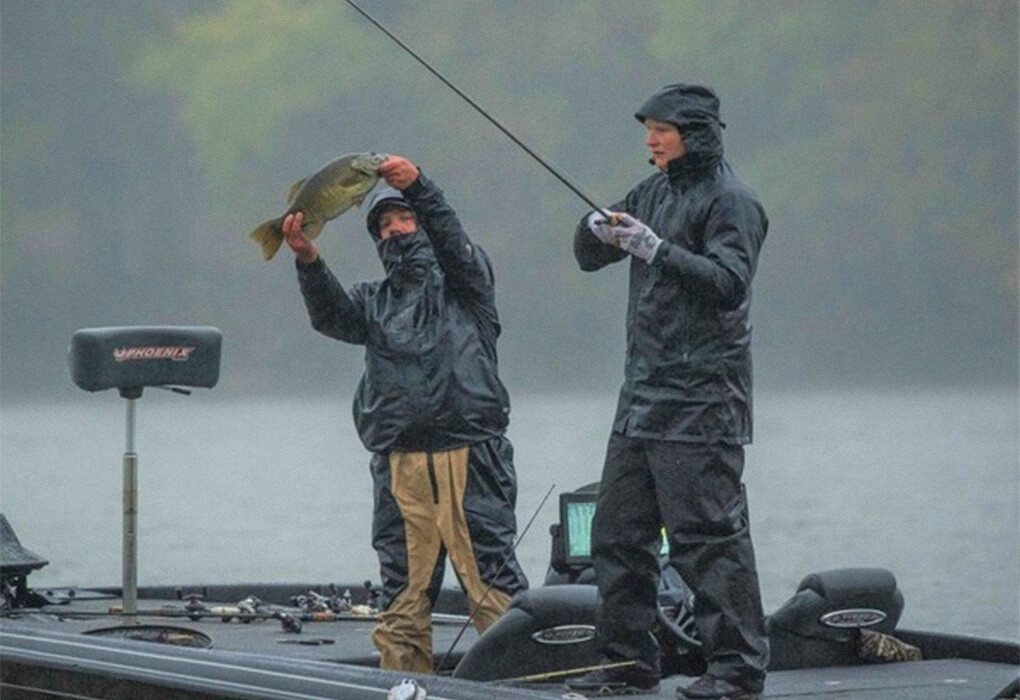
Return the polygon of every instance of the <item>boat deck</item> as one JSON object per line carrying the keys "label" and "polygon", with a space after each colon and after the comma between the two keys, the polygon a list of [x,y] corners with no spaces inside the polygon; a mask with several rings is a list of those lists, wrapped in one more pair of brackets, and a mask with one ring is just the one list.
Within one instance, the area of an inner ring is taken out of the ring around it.
{"label": "boat deck", "polygon": [[[379,681],[395,683],[408,674],[387,674],[377,669],[378,657],[370,639],[375,620],[349,617],[330,622],[305,622],[300,633],[286,632],[278,619],[258,619],[245,623],[208,616],[198,620],[168,616],[167,610],[181,610],[181,600],[149,599],[139,602],[139,610],[158,611],[158,615],[138,615],[136,625],[126,625],[123,617],[105,614],[118,599],[96,598],[0,619],[0,646],[4,662],[3,697],[19,698],[18,663],[43,663],[54,673],[81,674],[84,658],[106,673],[115,668],[130,678],[132,668],[144,669],[145,676],[162,675],[175,680],[177,690],[165,697],[275,697],[306,698],[351,697],[355,685],[361,697],[384,697]],[[1018,678],[1018,664],[1009,657],[1002,663],[961,658],[939,658],[925,661],[776,671],[769,674],[764,697],[881,700],[949,700],[1017,697],[998,694]],[[567,695],[560,678],[539,682],[472,682],[441,675],[419,677],[430,698],[475,696],[482,687],[487,700],[518,697],[579,697]],[[439,660],[462,635],[444,667],[450,668],[478,637],[473,628],[463,626],[464,616],[441,616],[434,628],[434,652]],[[167,635],[198,633],[212,641],[207,649],[129,640],[154,627],[162,627]],[[665,677],[656,697],[675,698],[677,689],[691,680],[682,676]],[[91,690],[78,679],[72,689],[76,697],[106,697],[104,686]],[[133,697],[157,697],[149,686]],[[39,698],[28,691],[22,697]],[[198,678],[199,685],[187,685]]]}
{"label": "boat deck", "polygon": [[[374,618],[349,615],[333,621],[303,621],[300,633],[286,632],[280,620],[267,617],[243,622],[236,618],[226,622],[213,614],[194,621],[184,614],[171,614],[183,606],[179,600],[144,600],[139,603],[139,610],[159,610],[159,615],[138,614],[134,626],[138,632],[134,637],[140,640],[165,628],[170,634],[196,632],[211,640],[210,649],[266,656],[278,656],[309,661],[350,664],[378,668],[379,655],[370,639],[376,622]],[[0,621],[0,627],[12,626],[64,633],[87,634],[93,638],[123,638],[131,633],[132,624],[122,615],[104,615],[117,600],[76,601],[72,610],[64,606],[47,606],[33,612]],[[479,636],[473,627],[463,628],[464,615],[449,615],[434,623],[434,651],[440,659],[451,649],[457,636],[461,635],[446,664],[450,667]],[[208,603],[212,608],[222,604]]]}

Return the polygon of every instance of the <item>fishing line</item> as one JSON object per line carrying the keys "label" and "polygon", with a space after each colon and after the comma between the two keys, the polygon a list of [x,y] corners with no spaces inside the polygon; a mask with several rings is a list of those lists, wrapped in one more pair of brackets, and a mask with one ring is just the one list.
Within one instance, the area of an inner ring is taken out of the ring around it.
{"label": "fishing line", "polygon": [[443,666],[464,633],[473,620],[492,588],[494,583],[505,568],[537,516],[555,488],[555,484],[552,484],[541,501],[517,539],[504,559],[501,565],[492,578],[492,582],[486,588],[478,603],[465,621],[449,648],[435,668],[437,673]]}
{"label": "fishing line", "polygon": [[349,5],[385,34],[393,41],[495,126],[587,204],[594,210],[609,214],[552,166],[537,154],[468,96],[449,81],[402,41],[379,22],[360,7],[352,0],[345,0]]}

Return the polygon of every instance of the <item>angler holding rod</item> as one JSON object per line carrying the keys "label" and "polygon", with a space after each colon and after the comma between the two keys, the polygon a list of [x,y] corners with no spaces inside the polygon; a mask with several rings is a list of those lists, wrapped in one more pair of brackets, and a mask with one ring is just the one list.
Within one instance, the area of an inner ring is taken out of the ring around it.
{"label": "angler holding rod", "polygon": [[655,92],[634,114],[646,131],[645,142],[656,170],[609,209],[621,212],[619,225],[609,225],[600,211],[589,213],[574,232],[574,253],[581,270],[592,272],[625,260],[630,268],[625,374],[606,454],[592,529],[592,551],[600,604],[595,638],[605,663],[636,662],[633,666],[606,667],[567,682],[568,688],[590,695],[653,693],[659,686],[660,652],[651,631],[657,616],[660,527],[666,525],[670,563],[694,593],[694,613],[708,672],[679,694],[692,699],[752,700],[760,697],[770,656],[743,483],[744,447],[752,439],[751,286],[769,223],[762,205],[724,160],[719,98],[709,87],[675,83]]}

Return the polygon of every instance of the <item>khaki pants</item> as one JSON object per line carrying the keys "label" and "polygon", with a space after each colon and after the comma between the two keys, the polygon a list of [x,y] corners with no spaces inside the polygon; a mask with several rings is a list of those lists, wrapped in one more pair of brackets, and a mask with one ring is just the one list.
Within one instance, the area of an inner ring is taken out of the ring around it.
{"label": "khaki pants", "polygon": [[442,546],[446,551],[466,594],[474,625],[480,633],[490,626],[508,607],[511,597],[496,588],[486,588],[480,576],[462,504],[467,477],[469,447],[446,452],[390,453],[389,460],[392,493],[403,517],[406,536],[408,573],[407,585],[382,612],[372,638],[381,655],[380,668],[425,673],[433,672],[431,605],[427,592]]}

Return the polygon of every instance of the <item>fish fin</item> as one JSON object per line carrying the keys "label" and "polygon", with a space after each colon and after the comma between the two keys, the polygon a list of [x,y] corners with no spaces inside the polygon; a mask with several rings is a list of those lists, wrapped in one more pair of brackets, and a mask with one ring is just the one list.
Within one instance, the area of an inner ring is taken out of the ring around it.
{"label": "fish fin", "polygon": [[289,205],[293,204],[296,198],[297,194],[301,188],[306,182],[308,178],[304,178],[292,184],[288,192],[286,202]]}
{"label": "fish fin", "polygon": [[307,238],[311,240],[317,238],[320,234],[324,227],[325,223],[317,221],[306,224],[302,227],[302,231]]}
{"label": "fish fin", "polygon": [[273,219],[263,223],[250,233],[249,237],[261,246],[262,250],[262,255],[265,260],[271,259],[279,249],[284,239],[280,226],[282,219]]}

